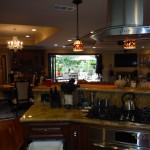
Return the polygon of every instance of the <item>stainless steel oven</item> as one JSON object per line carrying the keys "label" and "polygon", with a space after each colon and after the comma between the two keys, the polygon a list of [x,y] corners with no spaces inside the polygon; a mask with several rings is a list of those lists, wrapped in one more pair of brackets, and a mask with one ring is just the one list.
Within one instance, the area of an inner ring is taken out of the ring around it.
{"label": "stainless steel oven", "polygon": [[133,131],[119,130],[115,129],[95,128],[91,128],[90,131],[90,137],[89,146],[90,150],[101,150],[105,149],[110,150],[114,149],[123,150],[149,150],[150,148],[150,133],[146,132]]}

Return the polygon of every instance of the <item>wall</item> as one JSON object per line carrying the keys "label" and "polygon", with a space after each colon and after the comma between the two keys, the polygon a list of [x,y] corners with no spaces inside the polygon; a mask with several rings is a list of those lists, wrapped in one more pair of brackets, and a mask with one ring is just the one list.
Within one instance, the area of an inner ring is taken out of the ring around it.
{"label": "wall", "polygon": [[[98,49],[94,50],[96,49],[87,49],[82,52],[73,52],[72,49],[60,49],[58,50],[54,49],[52,50],[47,50],[45,56],[46,54],[46,61],[45,59],[46,63],[45,69],[46,68],[48,68],[47,55],[48,53],[57,54],[61,54],[59,55],[64,54],[102,54],[103,58],[103,82],[110,82],[109,74],[110,66],[112,63],[112,68],[114,71],[114,75],[112,79],[110,80],[116,80],[116,75],[115,77],[116,72],[133,72],[134,70],[138,70],[139,75],[146,75],[149,71],[150,73],[150,67],[128,67],[118,68],[120,67],[115,68],[114,65],[114,53],[125,53],[125,51],[123,50],[107,50],[103,51]],[[127,53],[135,53],[135,52],[139,54],[137,55],[143,54],[147,54],[149,53],[150,55],[150,50],[146,50],[142,49],[140,50],[128,50]],[[48,70],[46,70],[46,74],[48,74]],[[139,58],[138,59],[139,61]]]}
{"label": "wall", "polygon": [[[147,72],[148,74],[150,71],[150,67],[149,65],[145,66],[140,66],[139,63],[139,56],[144,54],[149,55],[150,55],[150,50],[136,50],[132,51],[134,50],[130,51],[128,49],[127,53],[135,53],[135,51],[138,55],[138,66],[136,67],[121,67],[123,68],[119,67],[114,67],[114,53],[125,53],[121,50],[119,51],[102,51],[103,59],[104,68],[103,71],[103,81],[108,82],[109,80],[109,73],[110,65],[111,63],[113,67],[111,68],[114,70],[114,74],[116,74],[116,72],[134,72],[132,71],[137,70],[139,75],[147,76]],[[148,65],[150,62],[150,58],[149,56]],[[113,79],[115,80],[116,79],[115,75]]]}
{"label": "wall", "polygon": [[3,58],[5,57],[6,61],[4,63],[4,58],[3,60],[2,64],[3,62],[3,69],[2,67],[3,71],[2,72],[3,76],[6,76],[4,77],[1,76],[2,79],[0,84],[2,84],[8,81],[8,79],[7,74],[10,73],[11,59],[11,54],[9,50],[5,48],[1,49],[0,50],[0,56]]}
{"label": "wall", "polygon": [[[73,52],[73,50],[71,49],[65,49],[61,48],[63,49],[51,49],[53,50],[48,49],[46,50],[45,57],[45,71],[47,76],[48,74],[48,59],[47,55],[48,53],[59,54],[102,54],[103,56],[103,67],[104,65],[103,74],[103,80],[104,82],[108,82],[109,80],[109,73],[110,65],[111,63],[113,67],[114,66],[114,53],[118,52],[119,53],[124,51],[122,50],[107,50],[103,51],[98,49],[86,49],[82,52]],[[113,68],[114,72],[121,71],[129,71],[129,72],[134,70],[137,69],[140,75],[146,75],[149,71],[150,73],[150,67],[139,67],[139,66],[136,68],[118,68],[112,67],[112,70]],[[11,63],[11,55],[12,53],[6,48],[0,48],[0,55],[2,54],[6,55],[6,63],[7,61],[6,67],[7,75],[10,71]],[[139,54],[150,54],[150,50],[144,49],[146,50],[142,49],[140,50],[134,50],[135,53],[136,51]],[[23,48],[22,52],[24,50]],[[133,49],[132,51],[130,52],[133,52]]]}

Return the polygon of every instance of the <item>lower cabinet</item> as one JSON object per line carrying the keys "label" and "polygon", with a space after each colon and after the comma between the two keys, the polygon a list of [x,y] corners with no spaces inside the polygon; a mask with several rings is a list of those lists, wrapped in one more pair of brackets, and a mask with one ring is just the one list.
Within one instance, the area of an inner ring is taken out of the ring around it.
{"label": "lower cabinet", "polygon": [[82,123],[68,122],[63,122],[57,121],[59,122],[33,122],[23,123],[24,127],[24,147],[27,148],[28,144],[33,141],[38,140],[59,140],[63,141],[64,146],[64,150],[92,150],[109,149],[109,147],[105,148],[102,145],[100,141],[103,141],[103,128],[100,127]]}
{"label": "lower cabinet", "polygon": [[63,122],[35,122],[33,123],[24,123],[24,147],[27,148],[29,143],[36,140],[59,140],[63,141],[64,146],[64,150],[69,150],[69,123]]}
{"label": "lower cabinet", "polygon": [[0,120],[0,150],[21,150],[21,147],[23,143],[23,135],[22,130],[23,132],[23,127],[21,123],[16,119],[5,119],[3,120],[4,119]]}
{"label": "lower cabinet", "polygon": [[70,124],[70,143],[69,141],[70,145],[70,150],[88,150],[88,126],[84,124],[77,123],[74,123]]}

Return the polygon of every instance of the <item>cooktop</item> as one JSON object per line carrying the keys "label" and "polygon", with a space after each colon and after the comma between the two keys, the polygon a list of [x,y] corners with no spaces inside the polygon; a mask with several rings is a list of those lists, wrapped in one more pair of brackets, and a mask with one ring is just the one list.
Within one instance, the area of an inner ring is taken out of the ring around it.
{"label": "cooktop", "polygon": [[145,108],[133,110],[125,110],[121,108],[111,107],[104,109],[98,107],[94,107],[87,113],[86,117],[91,118],[105,120],[113,121],[128,122],[133,122],[137,123],[150,124],[150,108]]}

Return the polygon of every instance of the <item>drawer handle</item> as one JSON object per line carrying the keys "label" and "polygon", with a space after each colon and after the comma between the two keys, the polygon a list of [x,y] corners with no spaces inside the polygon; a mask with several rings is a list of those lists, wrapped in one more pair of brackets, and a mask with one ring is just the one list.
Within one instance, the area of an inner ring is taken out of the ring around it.
{"label": "drawer handle", "polygon": [[48,134],[48,130],[46,129],[44,129],[44,134],[47,135]]}

